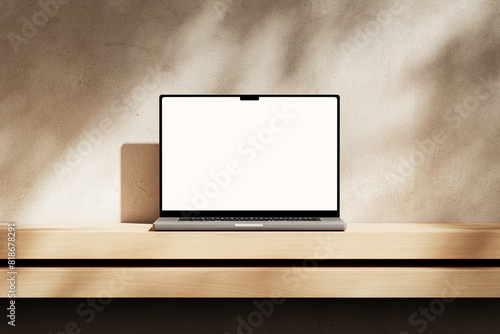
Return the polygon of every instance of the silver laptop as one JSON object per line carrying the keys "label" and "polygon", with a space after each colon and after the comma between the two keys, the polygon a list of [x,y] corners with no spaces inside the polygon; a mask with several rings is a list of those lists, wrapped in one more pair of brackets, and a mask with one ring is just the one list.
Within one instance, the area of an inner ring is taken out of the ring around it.
{"label": "silver laptop", "polygon": [[334,95],[160,95],[160,216],[153,226],[157,230],[291,230],[302,231],[325,230],[344,231],[347,225],[340,219],[339,156],[339,95]]}

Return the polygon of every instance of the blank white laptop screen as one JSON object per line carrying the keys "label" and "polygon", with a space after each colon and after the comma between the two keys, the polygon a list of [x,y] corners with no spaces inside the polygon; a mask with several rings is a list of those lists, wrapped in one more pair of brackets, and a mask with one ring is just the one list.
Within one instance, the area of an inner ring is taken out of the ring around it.
{"label": "blank white laptop screen", "polygon": [[219,97],[192,96],[188,97],[167,97],[162,99],[161,130],[162,142],[162,210],[287,210],[337,210],[337,97],[261,97],[257,100],[240,100],[239,96]]}

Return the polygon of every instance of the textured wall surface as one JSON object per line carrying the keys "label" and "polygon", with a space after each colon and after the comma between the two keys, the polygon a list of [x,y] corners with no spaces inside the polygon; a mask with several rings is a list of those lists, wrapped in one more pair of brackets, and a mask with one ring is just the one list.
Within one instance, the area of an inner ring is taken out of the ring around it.
{"label": "textured wall surface", "polygon": [[162,93],[256,94],[261,93],[333,93],[341,95],[341,215],[348,222],[500,222],[500,4],[496,0],[400,1],[373,0],[305,1],[230,0],[200,1],[59,0],[25,1],[0,0],[0,221],[33,222],[90,222],[153,221],[158,209],[156,177],[158,130],[157,96]]}

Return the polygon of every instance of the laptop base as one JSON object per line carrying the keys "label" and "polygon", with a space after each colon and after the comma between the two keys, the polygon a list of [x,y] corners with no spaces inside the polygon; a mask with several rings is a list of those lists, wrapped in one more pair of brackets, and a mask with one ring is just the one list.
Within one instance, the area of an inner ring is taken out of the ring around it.
{"label": "laptop base", "polygon": [[160,217],[153,225],[154,231],[344,231],[346,228],[346,223],[339,218],[321,218],[320,220],[310,221],[264,221],[248,220],[226,221],[212,221],[208,222],[200,221],[179,221],[179,217],[171,218]]}

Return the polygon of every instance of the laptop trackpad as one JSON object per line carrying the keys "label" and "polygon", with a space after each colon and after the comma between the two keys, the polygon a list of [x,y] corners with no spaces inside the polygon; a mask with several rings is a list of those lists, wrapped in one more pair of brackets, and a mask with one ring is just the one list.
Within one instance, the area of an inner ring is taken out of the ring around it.
{"label": "laptop trackpad", "polygon": [[262,227],[265,225],[261,223],[261,224],[245,223],[237,223],[233,226],[238,227]]}

